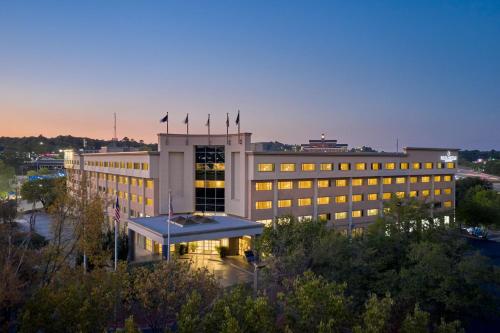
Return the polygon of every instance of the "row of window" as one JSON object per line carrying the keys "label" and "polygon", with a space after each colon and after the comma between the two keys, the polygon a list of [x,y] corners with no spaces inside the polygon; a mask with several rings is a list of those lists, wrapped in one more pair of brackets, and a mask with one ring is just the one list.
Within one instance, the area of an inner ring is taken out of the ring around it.
{"label": "row of window", "polygon": [[85,161],[85,165],[89,166],[100,167],[119,168],[124,169],[145,170],[149,170],[149,163],[129,162],[119,162],[97,161]]}
{"label": "row of window", "polygon": [[[399,169],[403,170],[407,170],[411,168],[415,170],[422,169],[433,169],[434,167],[438,169],[455,169],[455,162],[450,162],[446,163],[442,162],[415,162],[411,163],[405,162],[401,162],[399,165]],[[362,162],[358,163],[353,163],[354,169],[360,171],[371,169],[372,170],[393,170],[397,169],[397,163],[393,162],[381,163],[367,163]],[[256,168],[260,172],[271,172],[275,171],[275,163],[259,163]],[[279,163],[279,170],[282,172],[294,172],[297,170],[296,163]],[[317,171],[317,163],[301,163],[300,166],[301,171]],[[319,171],[333,171],[335,167],[334,163],[319,163]],[[344,171],[352,170],[351,163],[342,162],[337,164],[337,170]]]}
{"label": "row of window", "polygon": [[[380,195],[378,193],[362,194],[354,194],[350,197],[352,202],[359,202],[364,200],[375,201],[380,199],[385,200],[389,200],[394,196],[400,198],[404,198],[408,195],[403,191],[399,192],[385,192]],[[333,198],[335,203],[339,204],[348,202],[348,196],[344,195],[340,195],[333,197],[317,197],[317,205],[326,205],[331,203]],[[267,201],[256,201],[255,206],[257,210],[271,209],[273,206],[273,202],[269,200]],[[419,191],[410,191],[408,194],[409,197],[418,197],[419,195],[423,197],[429,197],[431,193],[431,190],[423,190]],[[313,199],[311,198],[299,198],[297,201],[297,206],[301,207],[312,205]],[[292,207],[292,199],[281,199],[277,201],[278,208]],[[445,195],[449,195],[453,192],[450,187],[445,189],[434,189],[434,196]]]}
{"label": "row of window", "polygon": [[[373,185],[379,185],[379,178],[352,178],[352,186]],[[381,182],[385,185],[393,184],[405,184],[407,181],[407,177],[383,177]],[[269,191],[273,189],[273,181],[266,181],[264,182],[256,182],[255,187],[256,191]],[[294,181],[278,181],[277,184],[279,190],[294,189]],[[299,180],[297,183],[298,188],[303,189],[313,188],[313,180]],[[434,176],[434,182],[449,182],[453,179],[451,175],[446,175],[444,176]],[[322,179],[317,182],[319,188],[326,188],[331,186],[333,180]],[[335,179],[335,187],[346,187],[348,184],[348,179]],[[431,176],[420,176],[420,182],[423,183],[429,183],[431,180]],[[418,183],[419,177],[415,176],[411,176],[409,179],[410,183]]]}
{"label": "row of window", "polygon": [[90,176],[90,177],[97,178],[101,180],[106,180],[106,179],[110,182],[117,182],[120,184],[129,184],[132,186],[142,187],[144,184],[144,179],[146,184],[146,188],[151,189],[155,188],[154,187],[154,180],[150,179],[146,179],[133,177],[124,176],[120,176],[109,174],[92,172],[88,172]]}
{"label": "row of window", "polygon": [[[108,189],[107,193],[113,196],[118,196],[120,199],[124,199],[128,200],[130,196],[131,203],[132,202],[136,202],[140,204],[144,203],[144,199],[142,195],[132,194],[127,193],[129,192],[117,191],[116,191],[112,189]],[[154,202],[155,201],[151,198],[145,198],[145,202],[147,206],[153,206]]]}

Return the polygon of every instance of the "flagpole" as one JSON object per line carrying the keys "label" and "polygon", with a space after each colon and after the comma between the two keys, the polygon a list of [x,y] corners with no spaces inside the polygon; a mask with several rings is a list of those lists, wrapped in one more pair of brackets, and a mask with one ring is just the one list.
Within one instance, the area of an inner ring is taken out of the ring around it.
{"label": "flagpole", "polygon": [[187,113],[186,120],[185,119],[186,127],[186,145],[188,145],[189,141],[188,137],[189,135],[189,113]]}
{"label": "flagpole", "polygon": [[172,200],[171,196],[171,192],[169,189],[169,212],[167,230],[167,262],[170,262],[170,227],[172,212],[172,204],[171,200]]}
{"label": "flagpole", "polygon": [[118,222],[116,218],[115,217],[115,221],[114,240],[114,268],[115,272],[117,270],[118,250]]}
{"label": "flagpole", "polygon": [[229,113],[227,113],[226,116],[227,116],[226,121],[226,142],[229,146]]}

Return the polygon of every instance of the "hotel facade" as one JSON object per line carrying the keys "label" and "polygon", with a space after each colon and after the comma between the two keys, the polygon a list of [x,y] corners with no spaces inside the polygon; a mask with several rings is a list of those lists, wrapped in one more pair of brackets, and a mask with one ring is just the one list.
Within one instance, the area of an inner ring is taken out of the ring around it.
{"label": "hotel facade", "polygon": [[[169,193],[175,214],[187,218],[194,214],[213,216],[204,223],[173,223],[174,233],[170,235],[170,244],[198,242],[197,247],[208,253],[214,252],[215,247],[223,245],[230,247],[230,253],[237,255],[252,245],[250,239],[260,233],[264,224],[272,223],[275,218],[292,215],[300,219],[320,219],[337,229],[357,234],[383,214],[383,203],[393,197],[416,198],[432,203],[432,213],[453,211],[455,204],[455,181],[457,149],[407,147],[401,152],[291,151],[280,152],[251,150],[251,133],[212,135],[158,134],[158,151],[90,153],[65,152],[65,161],[69,187],[76,190],[82,184],[86,184],[89,193],[100,193],[112,205],[118,196],[123,219],[136,246],[151,252],[161,253],[166,250],[164,227],[169,209]],[[110,217],[114,210],[109,206]]]}

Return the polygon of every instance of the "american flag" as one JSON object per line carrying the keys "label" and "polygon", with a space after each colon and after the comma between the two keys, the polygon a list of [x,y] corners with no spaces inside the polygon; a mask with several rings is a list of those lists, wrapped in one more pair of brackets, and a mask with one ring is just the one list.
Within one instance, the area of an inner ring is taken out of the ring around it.
{"label": "american flag", "polygon": [[119,200],[117,196],[116,200],[115,209],[115,214],[114,218],[116,222],[119,222],[120,220],[120,209]]}

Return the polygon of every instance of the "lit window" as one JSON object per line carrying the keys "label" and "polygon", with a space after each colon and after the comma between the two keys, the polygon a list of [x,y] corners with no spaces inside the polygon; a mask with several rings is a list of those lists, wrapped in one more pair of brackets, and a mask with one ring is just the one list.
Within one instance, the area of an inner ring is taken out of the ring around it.
{"label": "lit window", "polygon": [[320,170],[323,171],[332,171],[333,169],[333,164],[331,163],[321,163],[320,166]]}
{"label": "lit window", "polygon": [[255,183],[256,191],[267,191],[272,190],[273,186],[272,182],[257,182]]}
{"label": "lit window", "polygon": [[293,189],[293,182],[291,181],[279,181],[278,184],[278,189],[282,190]]}
{"label": "lit window", "polygon": [[443,190],[444,192],[444,194],[449,195],[452,193],[452,189],[451,188],[447,188]]}
{"label": "lit window", "polygon": [[418,192],[414,190],[409,192],[409,197],[417,197],[418,193]]}
{"label": "lit window", "polygon": [[154,189],[154,181],[152,180],[147,180],[146,183],[146,188],[152,189],[153,187]]}
{"label": "lit window", "polygon": [[374,170],[380,170],[381,168],[381,163],[371,163],[371,169]]}
{"label": "lit window", "polygon": [[206,184],[205,188],[224,188],[225,186],[225,182],[223,181],[207,180],[205,184]]}
{"label": "lit window", "polygon": [[374,216],[378,215],[378,209],[368,209],[367,212],[367,216]]}
{"label": "lit window", "polygon": [[430,177],[428,176],[422,176],[421,178],[421,182],[424,183],[426,183],[430,182]]}
{"label": "lit window", "polygon": [[413,176],[411,177],[410,178],[410,183],[417,183],[418,182],[418,178],[414,176]]}
{"label": "lit window", "polygon": [[256,201],[255,204],[256,209],[258,210],[271,209],[272,207],[272,201]]}
{"label": "lit window", "polygon": [[335,202],[338,203],[346,203],[347,201],[347,196],[343,195],[339,195],[341,196],[336,196],[335,198]]}
{"label": "lit window", "polygon": [[437,195],[435,196],[441,195],[441,189],[435,189],[434,191],[434,195]]}
{"label": "lit window", "polygon": [[427,169],[432,169],[433,167],[433,163],[431,162],[425,162],[424,164],[424,168]]}
{"label": "lit window", "polygon": [[330,220],[330,214],[325,213],[323,214],[319,214],[318,216],[318,220],[321,221],[326,221]]}
{"label": "lit window", "polygon": [[308,180],[303,180],[298,182],[298,187],[302,189],[305,189],[312,188],[312,181]]}
{"label": "lit window", "polygon": [[368,194],[368,199],[369,201],[373,201],[378,200],[378,194],[376,193],[370,193],[372,194]]}
{"label": "lit window", "polygon": [[149,206],[153,206],[153,199],[149,198],[146,198],[146,205]]}
{"label": "lit window", "polygon": [[376,178],[369,178],[368,181],[368,185],[377,185],[378,183],[378,179]]}
{"label": "lit window", "polygon": [[350,163],[340,163],[339,165],[339,169],[342,171],[346,171],[350,170]]}
{"label": "lit window", "polygon": [[131,178],[131,185],[133,186],[137,186],[137,179],[135,178]]}
{"label": "lit window", "polygon": [[415,169],[421,169],[421,163],[417,162],[413,162],[415,163],[412,163],[412,168]]}
{"label": "lit window", "polygon": [[224,171],[225,169],[225,164],[223,163],[213,163],[213,170],[220,171]]}
{"label": "lit window", "polygon": [[133,163],[133,169],[137,170],[141,169],[141,163]]}
{"label": "lit window", "polygon": [[352,216],[353,218],[357,218],[362,216],[362,211],[360,210],[353,210],[352,212]]}
{"label": "lit window", "polygon": [[443,178],[445,182],[450,182],[451,180],[451,176],[449,175],[445,175]]}
{"label": "lit window", "polygon": [[366,170],[366,163],[356,163],[355,165],[355,169],[358,170]]}
{"label": "lit window", "polygon": [[450,169],[454,169],[455,167],[455,163],[453,162],[447,162],[446,164],[446,168]]}
{"label": "lit window", "polygon": [[136,202],[137,200],[137,195],[136,194],[132,194],[131,196],[131,200],[132,202]]}
{"label": "lit window", "polygon": [[352,195],[352,201],[354,202],[358,202],[363,200],[363,196],[360,194],[356,194]]}
{"label": "lit window", "polygon": [[443,203],[443,207],[447,208],[451,208],[452,206],[452,201],[446,201]]}
{"label": "lit window", "polygon": [[389,192],[384,192],[382,196],[383,200],[387,200],[391,199],[391,195],[393,195]]}
{"label": "lit window", "polygon": [[129,169],[133,169],[133,163],[131,162],[127,162],[126,164],[126,168]]}
{"label": "lit window", "polygon": [[436,168],[439,169],[445,168],[444,167],[444,163],[442,162],[437,162],[436,164]]}
{"label": "lit window", "polygon": [[318,197],[317,200],[317,204],[320,205],[325,205],[330,203],[330,197]]}
{"label": "lit window", "polygon": [[295,164],[293,163],[281,163],[280,166],[280,171],[283,172],[294,172],[295,170]]}
{"label": "lit window", "polygon": [[421,194],[423,197],[428,197],[430,194],[430,190],[423,190],[422,189]]}
{"label": "lit window", "polygon": [[383,183],[384,185],[388,185],[392,183],[392,178],[388,177],[384,177],[383,179]]}
{"label": "lit window", "polygon": [[298,201],[298,206],[310,206],[312,203],[312,199],[310,198],[299,198]]}
{"label": "lit window", "polygon": [[298,223],[299,222],[309,221],[312,220],[312,216],[310,215],[306,215],[304,216],[297,216]]}
{"label": "lit window", "polygon": [[405,192],[401,191],[397,192],[395,194],[397,198],[401,199],[405,197]]}
{"label": "lit window", "polygon": [[195,180],[195,188],[204,188],[205,186],[205,181],[201,180]]}
{"label": "lit window", "polygon": [[143,186],[143,179],[138,179],[138,186],[141,187]]}
{"label": "lit window", "polygon": [[316,165],[313,163],[303,163],[301,166],[302,171],[315,171],[315,169]]}
{"label": "lit window", "polygon": [[436,182],[440,182],[441,180],[441,176],[434,176],[434,181]]}
{"label": "lit window", "polygon": [[142,196],[138,196],[138,203],[141,204],[143,203],[143,197]]}
{"label": "lit window", "polygon": [[278,207],[281,208],[287,207],[291,207],[292,203],[292,200],[288,199],[284,199],[282,200],[278,200]]}
{"label": "lit window", "polygon": [[385,163],[385,169],[390,170],[394,170],[395,168],[395,163],[389,162],[391,163]]}
{"label": "lit window", "polygon": [[257,166],[257,170],[260,172],[273,172],[274,170],[274,164],[270,163],[259,163]]}
{"label": "lit window", "polygon": [[361,178],[355,178],[357,179],[352,179],[352,186],[362,186],[363,184],[363,179]]}
{"label": "lit window", "polygon": [[404,184],[406,181],[405,177],[397,177],[396,180],[396,184]]}
{"label": "lit window", "polygon": [[318,188],[325,188],[330,187],[330,180],[318,180]]}
{"label": "lit window", "polygon": [[265,219],[263,220],[256,220],[256,222],[264,224],[266,226],[270,226],[272,224],[273,220],[271,219]]}
{"label": "lit window", "polygon": [[347,217],[347,212],[336,212],[335,215],[335,220],[337,220],[346,219]]}
{"label": "lit window", "polygon": [[343,187],[347,186],[347,182],[346,179],[337,179],[335,182],[336,186],[339,187]]}
{"label": "lit window", "polygon": [[400,169],[404,170],[409,169],[409,163],[405,162],[401,162],[403,163],[400,163]]}
{"label": "lit window", "polygon": [[141,169],[144,170],[149,170],[149,164],[147,163],[141,163]]}

